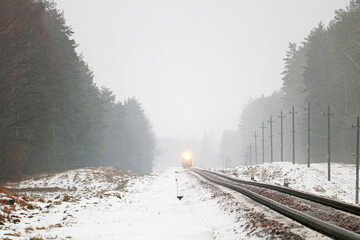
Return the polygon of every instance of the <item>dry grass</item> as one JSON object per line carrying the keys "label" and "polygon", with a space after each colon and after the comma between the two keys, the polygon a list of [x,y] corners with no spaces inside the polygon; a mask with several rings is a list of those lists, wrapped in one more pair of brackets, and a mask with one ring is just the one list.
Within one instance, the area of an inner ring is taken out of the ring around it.
{"label": "dry grass", "polygon": [[0,193],[3,193],[7,195],[11,195],[11,194],[7,189],[2,186],[0,186]]}
{"label": "dry grass", "polygon": [[33,208],[33,206],[27,202],[29,201],[33,201],[35,200],[26,195],[17,195],[12,193],[11,190],[12,189],[7,189],[1,186],[0,187],[0,193],[2,193],[6,195],[6,197],[12,199],[10,200],[4,199],[0,199],[0,205],[14,205],[15,203],[19,205],[20,207],[25,208],[25,207],[29,209]]}
{"label": "dry grass", "polygon": [[79,178],[79,173],[77,173],[74,175],[73,182],[76,182]]}
{"label": "dry grass", "polygon": [[[0,222],[4,223],[7,222],[12,222],[17,223],[20,221],[19,217],[14,216],[15,211],[20,208],[29,212],[29,210],[40,209],[32,202],[36,201],[29,196],[34,196],[37,202],[49,204],[44,208],[49,208],[63,203],[64,202],[71,202],[78,201],[78,199],[67,194],[69,192],[79,190],[74,186],[70,186],[67,190],[57,187],[47,187],[47,182],[59,173],[44,173],[46,174],[41,174],[29,176],[25,176],[22,180],[37,180],[44,181],[43,187],[25,188],[19,188],[19,181],[8,183],[7,188],[0,186],[0,191],[5,197],[0,199],[0,206],[2,210],[0,213]],[[91,168],[79,169],[79,171],[75,170],[74,176],[72,180],[77,183],[81,182],[80,187],[84,182],[85,186],[85,190],[92,191],[95,189],[86,189],[87,183],[92,181],[97,182],[104,182],[112,184],[111,189],[113,191],[124,191],[129,181],[127,178],[135,175],[128,171],[114,167],[97,167],[95,168]],[[55,200],[45,199],[39,193],[43,192],[50,193],[55,191]],[[74,172],[61,172],[61,178],[66,179],[71,178]],[[120,193],[111,193],[110,195],[122,199]],[[109,189],[105,190],[101,189],[102,191],[100,194],[101,197]],[[63,227],[60,225],[56,225],[55,227]]]}
{"label": "dry grass", "polygon": [[316,185],[318,186],[314,186],[313,188],[316,192],[325,193],[326,191],[322,186]]}
{"label": "dry grass", "polygon": [[2,214],[0,214],[0,222],[4,223],[6,222],[19,223],[20,221],[19,217],[13,214],[16,210],[18,206],[19,207],[24,210],[32,210],[36,208],[38,208],[37,207],[27,201],[33,201],[33,199],[26,195],[19,195],[11,193],[12,192],[3,187],[0,187],[0,191],[4,196],[5,194],[5,198],[1,199],[0,198],[0,202],[1,210]]}
{"label": "dry grass", "polygon": [[47,188],[8,188],[8,192],[9,191],[13,193],[23,193],[40,192],[60,192],[67,191],[63,189],[58,187],[49,187]]}
{"label": "dry grass", "polygon": [[127,179],[119,183],[117,187],[113,190],[118,191],[124,190],[129,180]]}
{"label": "dry grass", "polygon": [[45,240],[43,238],[39,237],[31,237],[30,240]]}
{"label": "dry grass", "polygon": [[33,201],[35,200],[27,195],[23,195],[22,197],[21,195],[21,199],[25,201]]}
{"label": "dry grass", "polygon": [[63,227],[63,225],[59,223],[58,223],[54,225],[50,225],[48,228],[50,229],[55,228],[59,228]]}
{"label": "dry grass", "polygon": [[9,207],[5,206],[4,208],[3,206],[2,212],[6,214],[11,214],[12,211],[11,210]]}
{"label": "dry grass", "polygon": [[69,202],[70,200],[70,198],[66,193],[63,198],[63,202]]}
{"label": "dry grass", "polygon": [[21,219],[14,219],[12,222],[15,224],[22,222],[19,220]]}
{"label": "dry grass", "polygon": [[26,207],[28,210],[34,210],[35,208],[35,206],[30,204]]}
{"label": "dry grass", "polygon": [[99,168],[88,168],[93,171],[90,173],[92,177],[96,180],[103,182],[107,182],[111,183],[115,182],[119,180],[119,178],[122,178],[134,175],[133,173],[129,172],[129,171],[114,167],[103,167]]}
{"label": "dry grass", "polygon": [[30,227],[27,227],[25,230],[26,233],[30,233],[30,232],[34,231],[34,229]]}
{"label": "dry grass", "polygon": [[15,233],[17,232],[13,233],[6,233],[3,235],[8,236],[21,237],[21,233]]}
{"label": "dry grass", "polygon": [[5,222],[5,218],[1,213],[0,216],[0,222]]}
{"label": "dry grass", "polygon": [[5,199],[0,199],[0,205],[13,205],[15,202],[16,201],[12,198],[11,200]]}

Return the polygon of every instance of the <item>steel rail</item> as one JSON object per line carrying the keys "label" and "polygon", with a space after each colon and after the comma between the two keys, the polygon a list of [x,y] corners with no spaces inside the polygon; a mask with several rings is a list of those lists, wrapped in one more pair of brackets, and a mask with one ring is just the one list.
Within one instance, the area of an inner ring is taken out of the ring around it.
{"label": "steel rail", "polygon": [[240,179],[236,179],[232,177],[217,173],[206,170],[202,170],[200,171],[205,171],[208,173],[213,174],[228,180],[238,183],[255,186],[269,189],[284,193],[291,195],[314,202],[340,210],[346,212],[359,216],[360,216],[360,207],[358,206],[342,202],[327,198],[308,193],[303,192],[288,188],[285,187],[268,184],[256,182],[242,180]]}
{"label": "steel rail", "polygon": [[237,185],[235,185],[222,181],[215,180],[208,176],[200,170],[191,169],[196,173],[211,182],[228,188],[243,194],[248,197],[278,212],[283,215],[288,217],[314,230],[319,232],[332,238],[338,239],[355,240],[360,240],[360,234],[355,233],[353,232],[337,226],[326,222],[308,215],[296,210],[283,205],[273,200],[267,198],[251,191],[243,188]]}

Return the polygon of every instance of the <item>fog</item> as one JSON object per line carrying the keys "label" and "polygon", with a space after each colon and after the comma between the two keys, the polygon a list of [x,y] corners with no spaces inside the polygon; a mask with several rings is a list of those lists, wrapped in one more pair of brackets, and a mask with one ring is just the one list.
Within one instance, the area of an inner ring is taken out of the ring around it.
{"label": "fog", "polygon": [[59,8],[64,10],[68,25],[73,27],[75,39],[79,45],[78,49],[92,68],[96,84],[109,87],[120,100],[135,96],[141,103],[159,139],[158,151],[164,155],[158,160],[158,165],[177,164],[183,150],[192,149],[199,157],[205,134],[211,133],[212,143],[208,153],[215,159],[221,159],[218,147],[223,132],[227,129],[238,130],[241,111],[249,99],[258,97],[262,94],[268,95],[281,87],[285,53],[289,42],[301,43],[313,28],[321,21],[327,24],[334,16],[334,11],[347,5],[349,0],[312,0],[292,1],[286,0],[210,1],[206,0],[186,1],[122,1],[56,0]]}

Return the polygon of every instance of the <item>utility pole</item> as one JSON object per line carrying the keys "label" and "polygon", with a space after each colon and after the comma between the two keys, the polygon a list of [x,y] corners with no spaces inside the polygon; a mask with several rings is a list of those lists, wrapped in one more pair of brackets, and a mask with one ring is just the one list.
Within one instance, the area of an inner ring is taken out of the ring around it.
{"label": "utility pole", "polygon": [[294,117],[297,112],[295,112],[294,108],[294,104],[292,107],[292,112],[289,113],[292,114],[292,137],[293,153],[293,164],[295,164],[295,122]]}
{"label": "utility pole", "polygon": [[248,165],[248,153],[246,149],[246,155],[245,153],[246,159],[246,163],[245,161],[247,167]]}
{"label": "utility pole", "polygon": [[264,122],[262,122],[262,126],[260,127],[262,130],[262,161],[264,164],[264,140],[265,142],[264,137],[264,129],[267,127],[264,126]]}
{"label": "utility pole", "polygon": [[273,139],[272,128],[272,124],[274,121],[273,122],[272,117],[270,114],[270,121],[268,121],[270,124],[270,141],[271,157],[271,164],[273,161]]}
{"label": "utility pole", "polygon": [[327,115],[328,121],[328,134],[327,138],[328,142],[328,152],[327,156],[328,164],[328,181],[331,181],[331,173],[330,169],[331,171],[330,162],[331,162],[330,143],[331,138],[330,137],[330,116],[334,114],[330,112],[330,105],[328,105],[328,109],[327,113],[324,113],[324,115]]}
{"label": "utility pole", "polygon": [[357,116],[357,148],[356,165],[356,199],[355,197],[356,201],[356,205],[357,204],[359,203],[359,192],[358,194],[359,190],[359,127],[360,129],[359,122],[359,116]]}
{"label": "utility pole", "polygon": [[250,142],[249,151],[249,158],[250,164],[248,165],[251,165],[252,159],[252,146]]}
{"label": "utility pole", "polygon": [[283,118],[285,118],[285,115],[284,117],[283,112],[281,108],[281,112],[280,116],[278,116],[280,119],[281,124],[280,133],[281,139],[280,137],[281,145],[281,162],[283,162],[283,134],[284,136],[283,127]]}
{"label": "utility pole", "polygon": [[359,114],[357,117],[357,126],[351,126],[356,128],[357,135],[356,133],[356,186],[355,191],[356,189],[355,198],[355,204],[359,204],[359,137],[360,121]]}
{"label": "utility pole", "polygon": [[307,153],[307,157],[308,167],[310,167],[310,112],[312,109],[310,107],[310,102],[308,102],[308,107],[303,109],[308,111],[308,125],[307,130],[308,134],[308,138]]}
{"label": "utility pole", "polygon": [[255,143],[254,147],[255,153],[255,164],[257,164],[257,140],[258,134],[257,136],[256,130],[254,135],[255,141]]}

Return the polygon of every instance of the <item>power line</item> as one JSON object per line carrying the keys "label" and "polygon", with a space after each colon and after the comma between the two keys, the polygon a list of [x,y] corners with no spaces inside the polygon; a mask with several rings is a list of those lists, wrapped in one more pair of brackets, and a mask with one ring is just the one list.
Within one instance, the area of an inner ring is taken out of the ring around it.
{"label": "power line", "polygon": [[314,106],[313,105],[313,110],[321,112],[325,110],[327,106],[320,107]]}
{"label": "power line", "polygon": [[334,110],[332,110],[335,114],[341,116],[343,118],[352,118],[356,119],[357,117],[357,115],[351,116],[344,116],[344,115],[339,113]]}
{"label": "power line", "polygon": [[[347,124],[351,125],[352,123],[350,121],[346,120],[335,114],[334,116],[339,120]],[[356,120],[355,118],[354,120]]]}
{"label": "power line", "polygon": [[341,127],[346,128],[348,128],[352,125],[344,125],[339,123],[334,120],[336,119],[333,119],[333,123],[338,126]]}

